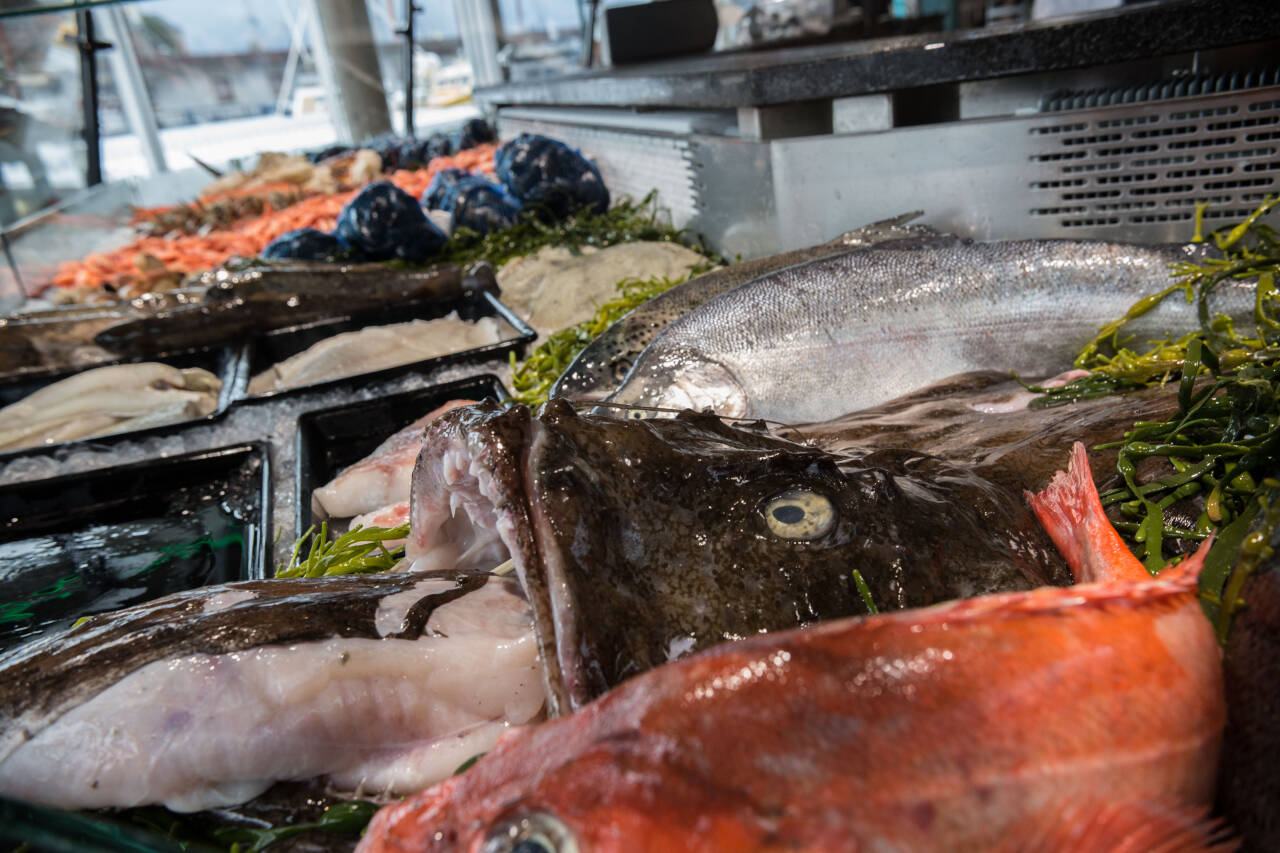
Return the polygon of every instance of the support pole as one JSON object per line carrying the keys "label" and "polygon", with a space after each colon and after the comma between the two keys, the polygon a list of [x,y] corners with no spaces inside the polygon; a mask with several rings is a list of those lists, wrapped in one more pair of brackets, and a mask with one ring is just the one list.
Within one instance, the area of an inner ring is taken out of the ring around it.
{"label": "support pole", "polygon": [[96,60],[96,52],[112,47],[109,43],[98,41],[95,37],[93,13],[87,9],[77,10],[77,48],[79,52],[82,98],[82,134],[86,147],[86,186],[93,186],[102,183],[100,126],[99,117],[99,87]]}
{"label": "support pole", "polygon": [[151,173],[156,174],[168,171],[151,102],[122,10],[118,5],[102,8],[104,36],[112,41],[113,47],[109,54],[114,81],[131,129],[138,138]]}
{"label": "support pole", "polygon": [[403,27],[396,31],[404,40],[404,72],[405,80],[404,87],[405,99],[404,110],[405,126],[404,135],[411,138],[415,135],[414,112],[414,56],[415,52],[414,33],[414,22],[415,14],[419,9],[412,0],[405,0],[405,18]]}
{"label": "support pole", "polygon": [[498,28],[496,12],[492,4],[483,0],[454,0],[455,13],[459,28],[464,54],[472,69],[475,86],[493,85],[502,82],[502,72],[497,58],[498,48]]}
{"label": "support pole", "polygon": [[333,117],[340,137],[345,143],[352,144],[389,132],[391,128],[390,116],[366,5],[362,0],[312,0],[317,38],[313,41],[318,66],[326,85]]}

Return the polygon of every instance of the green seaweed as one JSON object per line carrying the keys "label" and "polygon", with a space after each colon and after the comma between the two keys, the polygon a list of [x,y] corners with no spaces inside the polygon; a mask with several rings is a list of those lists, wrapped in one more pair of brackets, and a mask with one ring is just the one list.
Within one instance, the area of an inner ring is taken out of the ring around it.
{"label": "green seaweed", "polygon": [[[408,537],[409,523],[392,528],[358,526],[334,540],[329,540],[327,522],[323,522],[318,532],[313,525],[295,542],[289,563],[277,567],[276,577],[318,577],[349,574],[371,573],[389,570],[404,557],[404,546],[389,548],[384,543],[389,540]],[[307,556],[301,557],[305,547]]]}
{"label": "green seaweed", "polygon": [[[1280,482],[1280,295],[1275,282],[1280,269],[1280,233],[1260,220],[1280,202],[1269,197],[1245,221],[1209,234],[1220,254],[1174,265],[1172,285],[1135,303],[1125,316],[1102,327],[1076,358],[1076,366],[1090,371],[1088,376],[1054,389],[1027,386],[1044,395],[1035,405],[1048,406],[1177,381],[1179,412],[1167,422],[1138,422],[1118,441],[1098,446],[1119,448],[1117,468],[1124,485],[1101,494],[1104,507],[1116,506],[1125,518],[1115,526],[1126,535],[1149,570],[1155,571],[1210,534],[1217,534],[1201,577],[1201,598],[1221,640],[1225,641],[1232,615],[1239,610],[1244,583],[1269,551],[1266,541],[1280,520],[1275,498]],[[1125,324],[1178,292],[1197,313],[1200,329],[1179,338],[1152,341],[1141,351],[1120,340]],[[1251,328],[1210,312],[1208,296],[1227,281],[1257,282]],[[1167,524],[1163,513],[1176,501],[1196,495],[1204,498],[1204,509],[1192,530]],[[1140,462],[1153,456],[1167,459],[1173,472],[1145,483],[1137,482],[1135,473]],[[1195,239],[1203,242],[1203,204],[1197,210]]]}
{"label": "green seaweed", "polygon": [[520,364],[511,353],[513,401],[536,407],[545,402],[552,386],[582,350],[619,319],[650,299],[710,269],[709,265],[696,265],[685,277],[674,279],[655,277],[644,279],[629,278],[621,280],[616,286],[619,296],[601,305],[592,317],[549,336]]}
{"label": "green seaweed", "polygon": [[432,263],[449,262],[464,264],[485,260],[498,267],[515,258],[532,254],[547,246],[565,247],[575,254],[588,246],[599,248],[639,241],[660,241],[680,243],[718,262],[720,257],[705,244],[701,237],[671,226],[668,213],[657,204],[657,193],[653,190],[639,202],[623,197],[601,215],[581,210],[557,222],[546,222],[533,211],[527,211],[515,225],[483,236],[462,227],[455,232]]}

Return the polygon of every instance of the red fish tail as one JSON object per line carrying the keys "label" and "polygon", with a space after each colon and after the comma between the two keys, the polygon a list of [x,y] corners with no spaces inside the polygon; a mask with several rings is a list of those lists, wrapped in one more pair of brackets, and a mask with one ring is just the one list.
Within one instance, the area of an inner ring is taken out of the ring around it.
{"label": "red fish tail", "polygon": [[1002,841],[994,853],[1030,853],[1034,851],[1053,851],[1057,853],[1229,853],[1240,846],[1221,821],[1208,818],[1205,808],[1168,806],[1147,802],[1112,803],[1094,802],[1043,812],[1019,824]]}
{"label": "red fish tail", "polygon": [[1092,477],[1086,451],[1082,443],[1076,442],[1072,448],[1068,472],[1057,472],[1048,486],[1039,493],[1024,492],[1032,509],[1068,564],[1077,583],[1118,580],[1145,580],[1151,577],[1139,560],[1132,554],[1106,516]]}

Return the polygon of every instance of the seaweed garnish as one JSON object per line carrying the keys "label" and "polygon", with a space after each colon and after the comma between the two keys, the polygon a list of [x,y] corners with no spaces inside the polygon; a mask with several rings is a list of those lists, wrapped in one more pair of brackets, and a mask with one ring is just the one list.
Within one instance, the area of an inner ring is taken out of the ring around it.
{"label": "seaweed garnish", "polygon": [[617,283],[618,296],[600,306],[590,318],[551,335],[537,347],[524,361],[517,364],[514,353],[511,354],[513,401],[533,406],[544,404],[554,383],[582,350],[619,319],[648,300],[706,271],[712,266],[708,263],[695,265],[685,277],[673,279],[658,277],[645,279],[627,278]]}
{"label": "seaweed garnish", "polygon": [[[1280,201],[1268,197],[1244,222],[1203,235],[1204,204],[1197,207],[1195,242],[1212,241],[1218,253],[1180,263],[1172,269],[1173,284],[1137,302],[1123,317],[1103,327],[1077,357],[1074,365],[1090,373],[1059,388],[1026,387],[1043,395],[1035,406],[1049,406],[1178,381],[1178,413],[1167,422],[1137,422],[1120,440],[1096,447],[1117,449],[1121,485],[1101,494],[1104,507],[1115,507],[1122,517],[1116,524],[1152,573],[1210,534],[1216,537],[1201,576],[1201,599],[1221,641],[1225,641],[1232,616],[1244,605],[1239,596],[1248,577],[1270,553],[1270,534],[1280,523],[1280,296],[1275,282],[1280,270],[1280,233],[1262,220]],[[1199,329],[1180,338],[1150,341],[1142,351],[1120,338],[1125,324],[1178,292],[1197,313]],[[1211,312],[1208,299],[1215,288],[1227,281],[1256,281],[1252,328]],[[1168,523],[1164,512],[1177,501],[1194,496],[1203,500],[1203,509],[1191,528]],[[1157,479],[1141,483],[1136,480],[1137,465],[1152,456],[1166,459],[1173,471]]]}

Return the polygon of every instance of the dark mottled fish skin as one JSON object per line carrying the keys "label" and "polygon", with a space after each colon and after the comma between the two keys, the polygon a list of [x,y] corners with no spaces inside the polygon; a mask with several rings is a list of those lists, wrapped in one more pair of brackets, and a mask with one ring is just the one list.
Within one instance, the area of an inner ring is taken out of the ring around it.
{"label": "dark mottled fish skin", "polygon": [[780,427],[775,430],[780,436],[836,454],[855,455],[877,448],[904,447],[974,469],[980,475],[1017,491],[1042,489],[1057,471],[1066,470],[1071,445],[1078,440],[1090,448],[1091,467],[1101,489],[1115,478],[1116,448],[1093,449],[1097,445],[1118,440],[1137,421],[1164,421],[1178,412],[1177,385],[1172,385],[1076,401],[1046,408],[1010,407],[1032,398],[1029,392],[1007,375],[992,371],[960,374],[882,404],[819,423]]}
{"label": "dark mottled fish skin", "polygon": [[455,299],[468,292],[496,289],[491,266],[481,263],[465,271],[451,263],[423,269],[395,269],[376,264],[346,265],[292,262],[288,265],[258,266],[234,272],[224,270],[199,274],[188,283],[205,288],[202,300],[160,305],[140,316],[99,331],[94,339],[98,345],[123,354],[147,354],[216,344],[261,331],[415,301]]}
{"label": "dark mottled fish skin", "polygon": [[[890,249],[843,254],[780,270],[720,295],[667,326],[644,351],[617,392],[606,399],[632,416],[646,416],[641,407],[711,409],[722,415],[785,422],[820,421],[876,404],[951,375],[974,370],[1012,370],[1032,379],[1064,369],[1103,324],[1123,315],[1135,301],[1170,284],[1170,264],[1201,256],[1205,246],[1141,246],[1099,242],[1034,240],[990,243],[963,242],[911,251]],[[1136,342],[1197,329],[1196,312],[1172,297],[1125,328]],[[1247,282],[1232,282],[1214,293],[1210,308],[1242,320],[1252,315],[1253,289]]]}
{"label": "dark mottled fish skin", "polygon": [[[671,420],[636,422],[576,414],[566,401],[553,400],[535,420],[523,406],[504,411],[492,403],[457,409],[431,424],[415,476],[413,525],[418,533],[428,525],[418,514],[423,506],[448,506],[448,499],[428,498],[423,489],[442,488],[430,472],[448,448],[466,446],[499,481],[494,512],[510,521],[508,541],[532,608],[551,695],[562,713],[578,707],[625,679],[683,654],[727,640],[868,611],[850,573],[857,568],[881,609],[916,607],[963,596],[1071,582],[1068,570],[1016,492],[996,485],[967,470],[912,451],[883,449],[850,459],[793,444],[760,430],[731,427],[715,417],[688,413]],[[830,528],[808,541],[781,536],[767,521],[762,508],[788,491],[820,496],[835,513]]]}
{"label": "dark mottled fish skin", "polygon": [[910,226],[905,224],[921,214],[914,212],[850,231],[824,244],[734,264],[702,274],[657,296],[634,309],[603,332],[580,353],[553,386],[549,396],[581,401],[600,400],[615,390],[639,355],[660,331],[673,321],[718,295],[768,273],[811,260],[883,244],[903,244],[953,240],[924,226]]}
{"label": "dark mottled fish skin", "polygon": [[[412,639],[420,635],[432,610],[486,584],[486,576],[439,572],[244,581],[189,590],[116,612],[96,616],[65,632],[49,635],[0,655],[0,761],[66,711],[150,663],[192,654],[227,654],[267,645],[283,645],[321,641],[335,636],[381,639],[374,623],[379,605],[387,596],[407,591],[426,578],[455,580],[453,590],[425,596],[410,609],[404,631],[391,637]],[[208,601],[228,592],[252,592],[258,597],[207,613],[203,611]]]}
{"label": "dark mottled fish skin", "polygon": [[[1218,807],[1230,826],[1241,834],[1244,853],[1266,853],[1280,849],[1280,669],[1280,560],[1271,559],[1246,583],[1242,595],[1246,607],[1233,617],[1223,662],[1228,714],[1221,763]],[[1272,536],[1271,547],[1280,549],[1280,537]]]}

